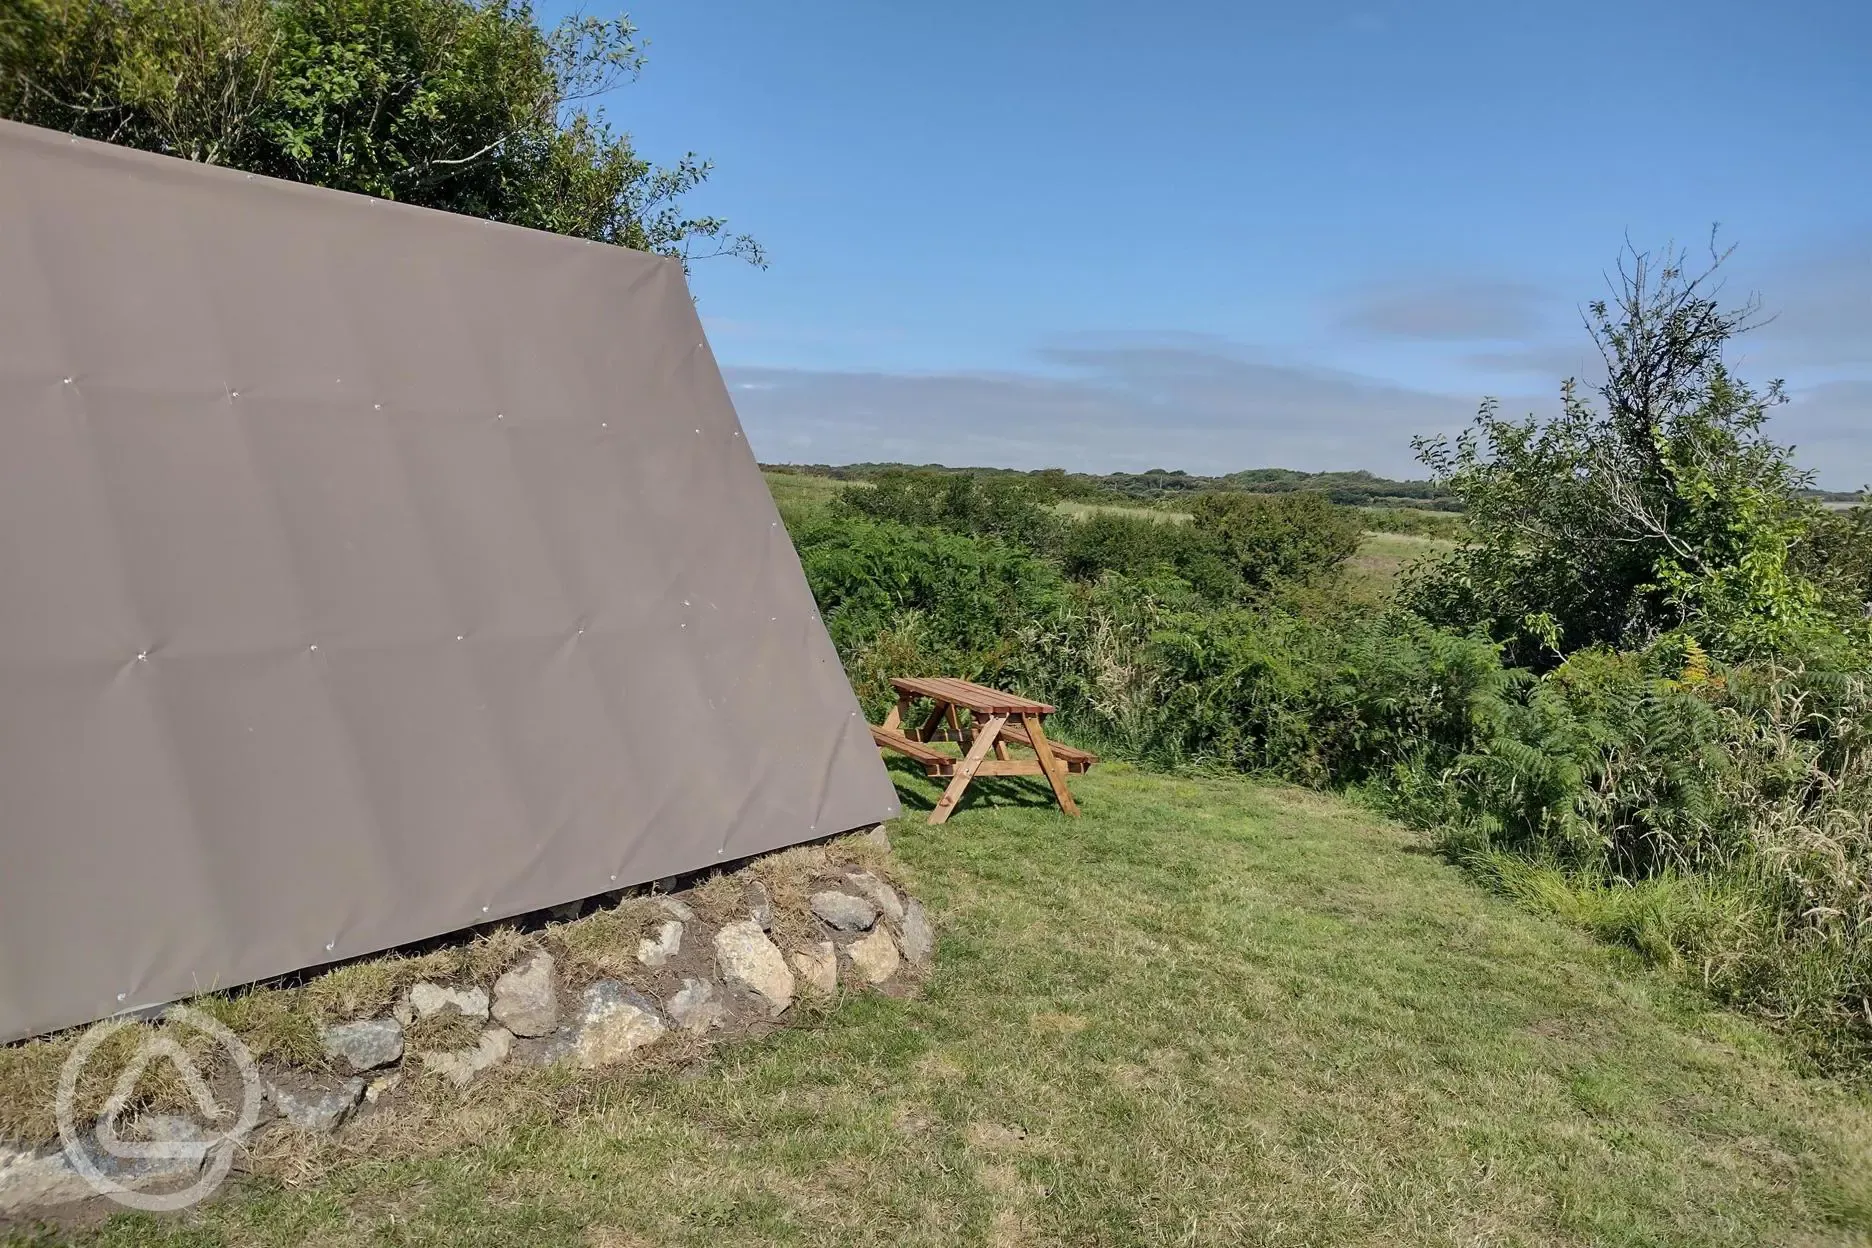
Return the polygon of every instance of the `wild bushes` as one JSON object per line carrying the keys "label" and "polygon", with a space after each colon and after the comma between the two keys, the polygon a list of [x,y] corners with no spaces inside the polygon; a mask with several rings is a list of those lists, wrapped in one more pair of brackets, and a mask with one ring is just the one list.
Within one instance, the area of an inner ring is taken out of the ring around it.
{"label": "wild bushes", "polygon": [[1361,527],[1356,518],[1318,494],[1259,495],[1228,493],[1201,494],[1193,501],[1194,522],[1182,523],[1141,513],[1102,511],[1074,521],[1053,510],[1058,498],[1047,476],[981,475],[892,470],[878,474],[871,488],[846,489],[833,504],[833,515],[936,529],[999,541],[1051,560],[1069,578],[1091,582],[1110,572],[1134,578],[1175,576],[1215,604],[1243,600],[1281,586],[1330,580],[1357,548]]}
{"label": "wild bushes", "polygon": [[1432,822],[1447,845],[1525,901],[1527,880],[1539,879],[1543,906],[1632,945],[1655,960],[1692,969],[1718,995],[1793,1025],[1831,1056],[1872,1056],[1872,683],[1868,674],[1766,662],[1722,667],[1695,650],[1686,659],[1661,646],[1645,654],[1586,651],[1541,678],[1522,674],[1479,699],[1476,740],[1444,775],[1446,805]]}
{"label": "wild bushes", "polygon": [[1427,571],[1408,598],[1425,617],[1454,628],[1481,627],[1506,644],[1515,662],[1544,669],[1573,651],[1602,645],[1638,649],[1667,634],[1682,633],[1724,660],[1775,658],[1829,644],[1846,621],[1801,559],[1803,543],[1826,528],[1818,506],[1803,492],[1813,480],[1765,430],[1769,417],[1787,398],[1780,381],[1757,391],[1723,362],[1727,343],[1755,323],[1756,304],[1723,308],[1714,277],[1727,252],[1694,274],[1680,252],[1628,255],[1614,300],[1590,304],[1589,328],[1608,368],[1594,400],[1568,381],[1557,417],[1511,420],[1485,401],[1472,429],[1455,439],[1418,439],[1416,449],[1437,483],[1462,502],[1470,539],[1453,558]]}
{"label": "wild bushes", "polygon": [[980,540],[932,526],[828,516],[797,521],[792,535],[824,621],[869,712],[878,712],[889,700],[887,678],[921,670],[966,677],[992,677],[999,671],[1020,625],[1049,613],[1059,593],[1059,575],[1052,566],[1025,549],[997,541]]}
{"label": "wild bushes", "polygon": [[1357,549],[1361,530],[1356,520],[1318,493],[1292,493],[1275,495],[1207,494],[1195,500],[1190,530],[1222,562],[1248,592],[1267,590],[1282,584],[1305,584],[1326,580],[1338,572]]}
{"label": "wild bushes", "polygon": [[[1138,575],[1105,570],[1093,580],[1066,576],[1056,560],[1000,539],[844,515],[799,523],[801,558],[855,684],[873,715],[888,705],[887,677],[913,671],[950,672],[1040,695],[1060,708],[1061,726],[1076,741],[1160,767],[1213,767],[1360,790],[1400,817],[1433,830],[1441,844],[1503,890],[1696,975],[1721,997],[1798,1027],[1821,1050],[1844,1059],[1872,1043],[1872,690],[1864,669],[1767,662],[1721,664],[1685,633],[1668,634],[1642,650],[1581,649],[1542,674],[1508,665],[1497,642],[1440,628],[1400,606],[1376,610],[1282,581],[1255,597],[1234,586],[1220,600],[1179,573],[1174,545],[1126,544],[1134,529],[1112,528],[1093,564],[1123,563]],[[1191,527],[1142,521],[1156,532]]]}
{"label": "wild bushes", "polygon": [[1489,637],[1526,670],[1476,701],[1476,739],[1436,786],[1407,786],[1412,810],[1513,893],[1537,895],[1663,960],[1690,962],[1717,993],[1799,1026],[1830,1052],[1872,1052],[1872,875],[1872,783],[1867,736],[1872,720],[1872,518],[1823,513],[1803,491],[1811,480],[1765,432],[1769,413],[1785,398],[1777,382],[1758,392],[1729,371],[1722,356],[1729,340],[1752,324],[1755,307],[1721,308],[1708,270],[1692,274],[1680,254],[1630,253],[1611,301],[1591,304],[1590,326],[1609,368],[1594,402],[1569,384],[1559,417],[1508,421],[1487,404],[1469,435],[1418,444],[1437,481],[1465,505],[1466,544],[1408,585],[1403,601],[1427,620]]}
{"label": "wild bushes", "polygon": [[1071,523],[1055,514],[1047,487],[1017,478],[884,474],[875,490],[847,492],[829,529],[803,534],[802,553],[856,682],[872,699],[896,670],[948,670],[1029,691],[1058,705],[1065,730],[1106,750],[1157,765],[1215,767],[1358,789],[1435,837],[1497,887],[1699,976],[1716,994],[1797,1028],[1833,1057],[1872,1054],[1872,512],[1823,514],[1801,492],[1806,479],[1762,430],[1780,390],[1752,391],[1724,368],[1720,348],[1748,317],[1720,310],[1676,259],[1638,258],[1617,307],[1594,306],[1595,327],[1612,369],[1597,408],[1573,388],[1558,419],[1506,421],[1486,406],[1472,436],[1422,447],[1442,486],[1465,505],[1458,551],[1418,576],[1398,602],[1374,608],[1338,592],[1335,574],[1357,543],[1358,521],[1317,495],[1197,495],[1190,523],[1101,512]]}
{"label": "wild bushes", "polygon": [[1243,587],[1239,575],[1194,525],[1111,512],[1096,512],[1079,521],[1062,526],[1053,545],[1065,574],[1076,580],[1093,583],[1108,572],[1131,578],[1176,577],[1213,602],[1227,602]]}
{"label": "wild bushes", "polygon": [[754,239],[730,233],[721,219],[685,211],[683,198],[708,179],[710,165],[691,155],[666,168],[652,165],[587,102],[632,79],[643,63],[642,46],[628,20],[573,15],[544,30],[526,0],[9,0],[0,6],[0,117],[213,164],[691,259],[727,253],[761,265],[765,255]]}

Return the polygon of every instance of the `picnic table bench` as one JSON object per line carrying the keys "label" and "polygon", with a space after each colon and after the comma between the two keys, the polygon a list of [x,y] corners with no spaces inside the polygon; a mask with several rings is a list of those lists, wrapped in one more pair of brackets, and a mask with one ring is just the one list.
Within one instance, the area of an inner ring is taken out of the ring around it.
{"label": "picnic table bench", "polygon": [[[882,725],[871,725],[873,740],[882,749],[898,752],[921,764],[931,777],[948,777],[950,782],[929,816],[929,824],[945,823],[973,779],[979,776],[1044,776],[1063,812],[1075,816],[1080,813],[1065,783],[1068,773],[1085,773],[1097,760],[1096,755],[1048,739],[1041,718],[1054,712],[1053,706],[964,680],[937,677],[892,679],[899,700]],[[934,704],[918,727],[905,727],[914,706],[924,699]],[[940,740],[960,743],[964,752],[960,758],[935,749],[927,743]],[[1020,745],[1034,753],[1031,759],[1013,757],[1008,745]],[[959,714],[969,712],[966,724]]]}

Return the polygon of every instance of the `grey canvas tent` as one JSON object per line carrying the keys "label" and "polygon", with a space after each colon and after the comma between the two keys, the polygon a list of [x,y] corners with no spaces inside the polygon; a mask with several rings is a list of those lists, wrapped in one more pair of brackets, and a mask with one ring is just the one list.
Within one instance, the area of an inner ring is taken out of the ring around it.
{"label": "grey canvas tent", "polygon": [[751,454],[675,260],[158,157],[0,121],[0,1041],[326,963],[883,820],[898,805]]}

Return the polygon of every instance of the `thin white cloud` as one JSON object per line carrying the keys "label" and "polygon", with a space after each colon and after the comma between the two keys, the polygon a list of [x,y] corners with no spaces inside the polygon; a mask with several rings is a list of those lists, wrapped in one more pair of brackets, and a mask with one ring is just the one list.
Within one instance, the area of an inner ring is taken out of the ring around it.
{"label": "thin white cloud", "polygon": [[[830,462],[895,460],[1107,471],[1165,466],[1210,473],[1264,465],[1318,470],[1363,468],[1393,476],[1418,475],[1409,439],[1463,427],[1483,394],[1496,395],[1507,412],[1553,411],[1564,377],[1594,385],[1603,373],[1597,351],[1581,328],[1579,304],[1531,283],[1459,275],[1449,280],[1378,281],[1339,297],[1327,309],[1333,333],[1316,347],[1340,359],[1365,359],[1407,369],[1409,358],[1430,362],[1418,385],[1308,363],[1203,333],[1078,334],[1035,352],[1031,371],[917,373],[731,366],[726,370],[756,450],[767,459]],[[1778,410],[1770,428],[1829,489],[1853,489],[1872,479],[1872,240],[1845,239],[1767,257],[1748,267],[1738,253],[1726,293],[1737,301],[1758,288],[1773,322],[1736,343],[1730,359],[1741,375],[1760,384],[1779,374],[1789,377],[1793,402]]]}
{"label": "thin white cloud", "polygon": [[756,452],[770,460],[937,462],[1102,471],[1171,467],[1210,473],[1272,464],[1311,470],[1362,467],[1394,476],[1413,472],[1410,437],[1459,428],[1475,410],[1471,399],[1428,393],[1346,373],[1267,362],[1247,352],[1153,342],[1137,346],[1059,347],[1041,353],[1044,361],[1068,374],[978,373],[901,374],[732,367],[726,370]]}
{"label": "thin white cloud", "polygon": [[1760,265],[1738,265],[1736,278],[1728,290],[1739,298],[1749,290],[1760,290],[1763,313],[1773,318],[1743,341],[1743,348],[1759,356],[1763,366],[1792,372],[1802,370],[1872,369],[1872,238],[1821,241],[1765,259]]}
{"label": "thin white cloud", "polygon": [[1550,328],[1552,297],[1534,285],[1515,281],[1467,280],[1463,281],[1393,282],[1369,286],[1346,295],[1338,317],[1339,328],[1356,333],[1411,340],[1472,342],[1525,340]]}
{"label": "thin white cloud", "polygon": [[1789,404],[1778,410],[1771,431],[1778,441],[1795,444],[1797,461],[1816,472],[1818,485],[1833,490],[1856,490],[1872,486],[1872,381],[1835,381],[1792,391]]}

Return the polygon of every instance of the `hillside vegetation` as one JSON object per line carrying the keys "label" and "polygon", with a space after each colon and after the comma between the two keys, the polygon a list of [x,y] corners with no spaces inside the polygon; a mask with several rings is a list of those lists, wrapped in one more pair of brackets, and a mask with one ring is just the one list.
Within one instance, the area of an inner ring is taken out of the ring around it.
{"label": "hillside vegetation", "polygon": [[911,473],[927,476],[1022,479],[1023,484],[1062,499],[1089,504],[1181,506],[1182,502],[1204,493],[1231,492],[1274,494],[1302,492],[1319,494],[1342,506],[1453,510],[1460,504],[1430,480],[1401,481],[1380,477],[1365,471],[1307,472],[1285,469],[1253,469],[1212,477],[1178,470],[1152,469],[1139,473],[1070,473],[1056,468],[1031,473],[999,468],[883,463],[861,463],[845,465],[763,465],[770,474],[816,477],[842,481],[868,481]]}
{"label": "hillside vegetation", "polygon": [[[1463,513],[1352,511],[1315,492],[1196,491],[1174,502],[1185,523],[1080,499],[1062,515],[1061,474],[863,469],[863,487],[785,508],[806,572],[866,709],[882,713],[890,675],[940,671],[1016,688],[1060,706],[1066,728],[1105,753],[1172,770],[1229,770],[1354,791],[1430,833],[1483,882],[1682,970],[1724,1000],[1776,1022],[1837,1068],[1868,1073],[1872,1034],[1872,510],[1828,511],[1766,428],[1781,391],[1753,389],[1723,365],[1723,350],[1751,313],[1720,307],[1679,257],[1633,254],[1621,301],[1595,307],[1595,335],[1616,367],[1595,396],[1569,386],[1559,418],[1512,421],[1488,404],[1462,438],[1419,444],[1438,491]],[[1410,517],[1373,543],[1380,517]]]}

